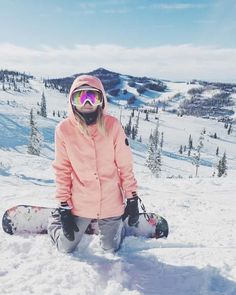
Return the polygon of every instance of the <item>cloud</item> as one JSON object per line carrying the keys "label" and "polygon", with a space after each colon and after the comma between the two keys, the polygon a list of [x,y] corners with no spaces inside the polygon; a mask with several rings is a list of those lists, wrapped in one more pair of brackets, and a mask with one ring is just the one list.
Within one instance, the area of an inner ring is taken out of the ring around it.
{"label": "cloud", "polygon": [[193,23],[207,25],[215,25],[219,22],[217,20],[213,20],[205,19],[206,20],[202,19],[203,20],[200,19],[198,20],[194,20]]}
{"label": "cloud", "polygon": [[105,9],[101,10],[102,13],[111,14],[125,14],[129,12],[129,10],[125,8],[121,9],[115,9],[109,8],[111,9]]}
{"label": "cloud", "polygon": [[204,8],[207,6],[204,4],[200,4],[182,3],[176,3],[168,4],[164,3],[161,3],[157,4],[152,4],[151,7],[153,8],[169,10],[178,10],[191,9],[195,9]]}
{"label": "cloud", "polygon": [[39,49],[26,48],[7,43],[0,43],[0,64],[2,69],[16,70],[33,74],[33,75],[47,77],[62,77],[71,75],[77,73],[90,71],[100,67],[102,67],[125,74],[175,80],[180,80],[201,79],[215,81],[221,81],[236,82],[236,48],[225,48],[201,46],[194,46],[190,44],[186,44],[175,46],[170,45],[144,48],[140,47],[129,48],[111,44],[89,45],[84,44],[75,46],[70,48],[62,47],[52,47],[44,46]]}

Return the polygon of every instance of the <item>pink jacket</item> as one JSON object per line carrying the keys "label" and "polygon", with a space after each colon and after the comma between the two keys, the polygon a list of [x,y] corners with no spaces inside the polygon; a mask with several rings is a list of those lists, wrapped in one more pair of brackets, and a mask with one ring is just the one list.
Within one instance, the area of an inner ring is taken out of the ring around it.
{"label": "pink jacket", "polygon": [[[55,159],[53,163],[56,179],[56,199],[60,202],[67,201],[72,207],[72,213],[77,216],[100,219],[105,218],[119,216],[124,213],[124,197],[131,198],[133,191],[137,191],[137,183],[134,177],[133,170],[133,165],[131,149],[127,144],[126,136],[120,122],[113,116],[106,114],[107,101],[104,89],[100,80],[94,76],[82,75],[75,79],[71,87],[69,97],[69,116],[57,125],[55,133]],[[87,126],[91,137],[87,138],[79,129],[77,125],[78,124],[73,113],[70,101],[70,97],[73,90],[84,84],[87,84],[102,90],[105,101],[104,114],[105,123],[109,130],[109,135],[105,137],[99,133],[96,124]]]}

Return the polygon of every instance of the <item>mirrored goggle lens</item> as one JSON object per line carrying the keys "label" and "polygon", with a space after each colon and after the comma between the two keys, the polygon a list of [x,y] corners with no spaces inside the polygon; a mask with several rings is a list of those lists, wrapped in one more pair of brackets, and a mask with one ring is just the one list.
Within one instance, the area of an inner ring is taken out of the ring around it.
{"label": "mirrored goggle lens", "polygon": [[76,106],[83,106],[87,101],[91,103],[93,105],[100,105],[102,102],[102,96],[100,92],[92,90],[82,90],[74,93],[72,97],[72,104]]}

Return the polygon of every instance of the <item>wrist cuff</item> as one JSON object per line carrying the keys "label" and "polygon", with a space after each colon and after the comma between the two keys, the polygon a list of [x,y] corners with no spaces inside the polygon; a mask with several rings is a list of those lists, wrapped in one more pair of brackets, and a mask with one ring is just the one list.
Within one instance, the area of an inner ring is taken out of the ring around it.
{"label": "wrist cuff", "polygon": [[67,202],[61,202],[59,207],[65,209],[71,210],[73,208],[69,206]]}
{"label": "wrist cuff", "polygon": [[134,199],[138,197],[137,192],[135,191],[130,194],[126,196],[126,199]]}

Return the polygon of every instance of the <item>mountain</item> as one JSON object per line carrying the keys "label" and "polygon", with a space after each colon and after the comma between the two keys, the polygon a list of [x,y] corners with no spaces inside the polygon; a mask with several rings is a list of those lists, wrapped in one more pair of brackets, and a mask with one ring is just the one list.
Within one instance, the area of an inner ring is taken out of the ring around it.
{"label": "mountain", "polygon": [[[0,231],[1,267],[0,272],[1,294],[67,294],[148,295],[153,294],[174,295],[231,295],[236,294],[236,237],[235,233],[236,181],[235,85],[231,84],[210,83],[202,81],[170,81],[119,74],[101,68],[90,73],[98,75],[106,82],[109,101],[108,112],[119,119],[124,127],[131,121],[132,128],[138,124],[138,134],[134,140],[130,134],[129,141],[134,161],[134,171],[138,184],[138,192],[147,210],[157,212],[166,218],[170,225],[170,234],[167,240],[149,240],[133,237],[129,237],[124,240],[123,248],[116,255],[103,253],[99,246],[99,237],[86,236],[73,254],[69,255],[58,253],[52,246],[47,236],[9,236]],[[66,115],[68,104],[68,95],[66,90],[76,75],[70,77],[50,80],[40,79],[20,73],[5,70],[0,76],[0,182],[1,194],[0,217],[7,208],[20,204],[32,204],[46,206],[56,206],[54,175],[52,164],[54,157],[54,132],[57,125]],[[159,138],[162,143],[161,152],[161,171],[157,179],[145,165],[150,135],[159,126]],[[40,156],[28,154],[28,145],[31,133],[30,122],[30,110],[33,109],[35,124],[41,136]],[[227,160],[227,176],[217,177],[217,168],[225,151]],[[42,94],[46,97],[47,118],[40,115]],[[136,98],[126,104],[132,95]],[[138,89],[143,87],[144,91],[139,94]],[[198,165],[198,176],[195,177]],[[163,88],[157,90],[160,84]]]}
{"label": "mountain", "polygon": [[[229,123],[235,122],[236,85],[236,84],[202,81],[194,80],[190,82],[175,82],[145,77],[137,77],[118,73],[107,70],[103,68],[99,68],[91,72],[75,74],[69,77],[50,79],[43,79],[44,83],[46,89],[55,89],[64,94],[68,95],[70,87],[76,76],[83,74],[90,74],[96,76],[102,81],[110,103],[122,105],[129,108],[146,108],[147,106],[151,109],[161,108],[168,112],[174,113],[181,116],[188,115],[199,117],[215,119]],[[30,91],[29,80],[35,79],[34,77],[26,74],[12,71],[2,70],[0,73],[0,85],[3,90],[12,90],[20,92]]]}

